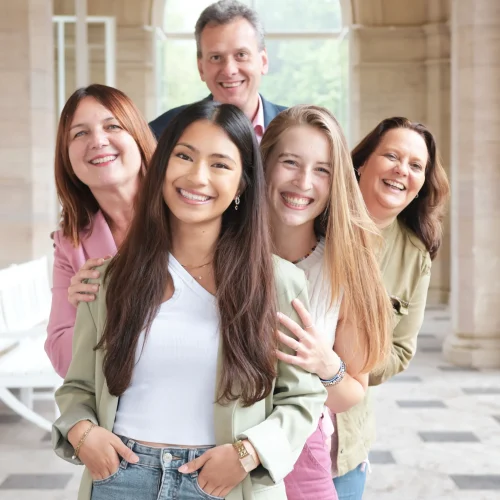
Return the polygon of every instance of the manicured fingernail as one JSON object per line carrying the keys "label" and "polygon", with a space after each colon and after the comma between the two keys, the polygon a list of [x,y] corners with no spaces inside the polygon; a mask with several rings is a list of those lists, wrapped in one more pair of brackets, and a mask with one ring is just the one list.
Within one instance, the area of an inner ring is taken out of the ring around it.
{"label": "manicured fingernail", "polygon": [[281,318],[283,315],[281,312],[277,312],[277,316]]}
{"label": "manicured fingernail", "polygon": [[179,472],[184,473],[188,471],[188,469],[187,465],[185,465],[181,466],[178,470]]}

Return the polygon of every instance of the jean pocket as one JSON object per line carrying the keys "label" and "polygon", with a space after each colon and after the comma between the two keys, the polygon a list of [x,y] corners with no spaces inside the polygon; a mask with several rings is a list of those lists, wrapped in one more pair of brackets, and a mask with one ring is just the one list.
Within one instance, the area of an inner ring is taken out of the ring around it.
{"label": "jean pocket", "polygon": [[92,480],[93,486],[98,486],[107,484],[112,482],[118,478],[124,470],[126,468],[127,462],[123,459],[122,459],[117,470],[109,476],[103,479],[96,480]]}
{"label": "jean pocket", "polygon": [[317,468],[329,476],[331,475],[331,459],[330,454],[325,443],[306,443],[302,453],[305,454],[306,462],[308,462],[310,466],[313,466],[313,468]]}
{"label": "jean pocket", "polygon": [[198,479],[198,474],[191,476],[194,486],[198,493],[204,498],[212,500],[224,500],[224,497],[220,497],[212,495],[211,495],[203,490],[199,484]]}

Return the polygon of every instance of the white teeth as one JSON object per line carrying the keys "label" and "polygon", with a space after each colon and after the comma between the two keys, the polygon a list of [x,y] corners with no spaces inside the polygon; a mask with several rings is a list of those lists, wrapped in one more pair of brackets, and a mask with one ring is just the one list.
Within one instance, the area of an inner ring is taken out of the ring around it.
{"label": "white teeth", "polygon": [[191,193],[182,189],[180,189],[180,194],[184,197],[191,200],[198,201],[207,201],[211,198],[208,196],[199,195]]}
{"label": "white teeth", "polygon": [[89,161],[91,162],[89,163],[95,164],[99,164],[104,163],[115,160],[117,157],[117,155],[110,155],[105,157],[104,157]]}
{"label": "white teeth", "polygon": [[221,85],[225,88],[233,88],[241,85],[242,83],[243,82],[226,83],[222,82]]}
{"label": "white teeth", "polygon": [[389,185],[398,189],[403,190],[405,189],[405,186],[403,184],[396,181],[388,180],[384,180],[384,184],[385,183]]}
{"label": "white teeth", "polygon": [[311,200],[308,198],[290,197],[283,194],[282,195],[286,202],[290,204],[298,207],[302,207],[306,206],[310,204]]}

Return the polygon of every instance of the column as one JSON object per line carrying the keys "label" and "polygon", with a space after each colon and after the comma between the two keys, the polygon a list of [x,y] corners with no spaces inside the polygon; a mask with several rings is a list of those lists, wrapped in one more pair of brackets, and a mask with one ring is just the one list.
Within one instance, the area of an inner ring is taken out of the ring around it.
{"label": "column", "polygon": [[[426,35],[427,55],[426,62],[426,82],[427,96],[426,117],[424,122],[432,132],[435,138],[443,165],[449,176],[450,172],[450,138],[451,134],[450,125],[450,39],[449,24],[444,20],[445,16],[440,12],[434,12],[439,6],[439,2],[432,2],[430,7],[434,10],[429,13],[429,23],[424,26],[424,31]],[[449,216],[444,220],[443,241],[439,252],[432,266],[431,281],[427,301],[428,305],[449,304],[450,280],[450,225]]]}
{"label": "column", "polygon": [[500,234],[498,230],[500,217],[500,92],[500,3],[496,0],[452,0],[452,156],[451,173],[452,187],[451,232],[452,236],[451,253],[452,269],[451,276],[453,333],[445,339],[444,352],[447,359],[456,365],[483,368],[500,367]]}
{"label": "column", "polygon": [[415,121],[426,121],[427,97],[426,86],[427,82],[425,61],[427,57],[426,36],[421,26],[373,26],[353,25],[351,37],[351,62],[352,66],[351,83],[351,134],[353,146],[381,120],[393,116],[405,116]]}
{"label": "column", "polygon": [[0,148],[2,155],[0,167],[0,268],[52,253],[52,245],[49,235],[56,225],[57,204],[53,177],[54,165],[53,157],[56,119],[55,112],[54,79],[54,54],[51,0],[17,0],[2,3],[2,14],[0,18],[0,33],[3,48],[0,52]]}

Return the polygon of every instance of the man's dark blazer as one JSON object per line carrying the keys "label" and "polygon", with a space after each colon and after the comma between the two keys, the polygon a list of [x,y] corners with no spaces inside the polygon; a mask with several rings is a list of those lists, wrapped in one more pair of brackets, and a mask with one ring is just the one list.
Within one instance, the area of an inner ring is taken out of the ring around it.
{"label": "man's dark blazer", "polygon": [[[163,131],[171,120],[181,111],[189,105],[183,105],[172,109],[164,113],[154,120],[149,123],[149,124],[158,140]],[[264,127],[266,128],[272,119],[283,110],[287,108],[286,107],[274,104],[268,101],[261,95],[263,105],[264,117]],[[204,99],[206,100],[213,99],[212,95],[210,95]]]}

